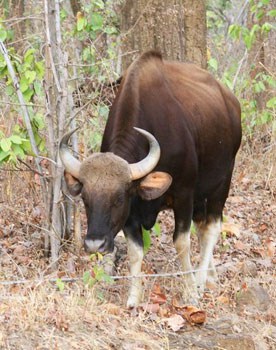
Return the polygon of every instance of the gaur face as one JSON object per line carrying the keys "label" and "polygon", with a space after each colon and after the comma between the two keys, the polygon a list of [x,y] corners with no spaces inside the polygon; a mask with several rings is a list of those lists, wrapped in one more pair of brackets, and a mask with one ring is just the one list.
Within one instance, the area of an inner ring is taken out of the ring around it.
{"label": "gaur face", "polygon": [[[62,139],[60,143],[60,157],[65,167],[65,179],[70,193],[74,196],[81,194],[86,211],[87,221],[87,233],[84,242],[85,249],[90,253],[95,252],[111,252],[114,248],[114,238],[119,231],[124,227],[129,214],[131,197],[138,194],[142,199],[149,200],[157,198],[163,194],[169,187],[172,180],[169,174],[158,172],[150,173],[152,169],[156,166],[160,156],[160,148],[155,138],[149,133],[141,129],[136,129],[146,136],[150,142],[150,150],[148,155],[141,161],[134,164],[130,164],[120,157],[112,153],[96,153],[90,156],[81,163],[71,155],[67,147],[68,140],[72,132],[67,133]],[[139,182],[134,180],[143,179]]]}
{"label": "gaur face", "polygon": [[82,163],[80,170],[80,175],[79,180],[81,184],[81,194],[85,207],[87,219],[87,232],[84,243],[85,248],[89,253],[98,251],[101,252],[111,252],[114,248],[114,238],[118,232],[122,229],[127,219],[129,212],[129,207],[132,184],[131,176],[127,162],[111,153],[98,153],[90,157]]}

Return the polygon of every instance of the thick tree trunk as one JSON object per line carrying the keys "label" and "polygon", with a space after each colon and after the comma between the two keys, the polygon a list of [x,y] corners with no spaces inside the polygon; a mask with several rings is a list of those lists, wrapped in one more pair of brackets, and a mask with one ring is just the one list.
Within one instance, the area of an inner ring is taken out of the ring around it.
{"label": "thick tree trunk", "polygon": [[206,23],[205,4],[204,0],[193,1],[181,0],[126,0],[122,8],[121,30],[122,34],[121,38],[123,55],[122,66],[124,71],[135,58],[144,51],[152,49],[160,50],[164,58],[175,60],[195,62],[205,68],[206,66]]}
{"label": "thick tree trunk", "polygon": [[161,51],[161,52],[166,59],[185,60],[184,49],[184,30],[183,7],[182,0],[137,0],[139,1],[126,0],[122,10],[122,19],[121,24],[122,38],[123,66],[123,70],[127,68],[134,58],[144,51],[154,49]]}
{"label": "thick tree trunk", "polygon": [[203,68],[207,68],[207,44],[206,33],[207,29],[206,24],[206,6],[204,0],[183,0],[184,12],[184,24],[185,46],[185,58],[190,61],[199,65]]}

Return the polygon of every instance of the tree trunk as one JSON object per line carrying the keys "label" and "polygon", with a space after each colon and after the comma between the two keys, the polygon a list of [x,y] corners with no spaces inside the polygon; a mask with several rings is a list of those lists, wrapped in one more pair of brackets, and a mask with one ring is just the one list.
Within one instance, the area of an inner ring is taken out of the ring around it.
{"label": "tree trunk", "polygon": [[192,61],[206,68],[206,17],[204,0],[195,1],[179,0],[140,0],[134,1],[130,0],[126,0],[122,8],[121,30],[122,34],[121,38],[123,55],[122,66],[124,71],[135,58],[144,51],[152,49],[159,50],[166,59],[185,61]]}
{"label": "tree trunk", "polygon": [[186,60],[190,61],[199,65],[205,69],[207,66],[207,43],[206,34],[207,30],[206,21],[206,6],[204,0],[183,0],[184,12],[184,24],[185,46],[185,56]]}
{"label": "tree trunk", "polygon": [[[45,87],[47,106],[48,145],[49,155],[52,160],[51,168],[52,182],[50,186],[51,207],[49,211],[50,216],[49,220],[51,224],[50,236],[51,258],[53,268],[57,266],[60,244],[63,237],[65,229],[64,220],[66,216],[62,201],[62,185],[63,169],[58,152],[59,139],[63,136],[68,103],[68,89],[67,54],[62,49],[62,45],[60,21],[60,9],[58,0],[44,0],[46,31],[46,64]],[[48,241],[45,242],[47,247]]]}
{"label": "tree trunk", "polygon": [[144,51],[152,49],[160,50],[164,58],[184,61],[184,25],[182,0],[137,0],[139,1],[126,0],[122,10],[122,19],[121,24],[123,61],[122,60],[123,70],[127,68],[134,58]]}
{"label": "tree trunk", "polygon": [[25,4],[24,0],[12,0],[11,3],[11,7],[10,12],[11,16],[13,16],[15,20],[15,22],[13,26],[14,34],[14,42],[13,46],[14,46],[17,52],[19,52],[22,48],[22,39],[25,33],[26,29],[24,15]]}

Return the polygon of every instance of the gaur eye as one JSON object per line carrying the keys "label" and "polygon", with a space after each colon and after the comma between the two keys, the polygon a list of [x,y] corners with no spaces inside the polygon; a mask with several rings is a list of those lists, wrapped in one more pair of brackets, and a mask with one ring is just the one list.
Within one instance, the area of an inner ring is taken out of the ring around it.
{"label": "gaur eye", "polygon": [[120,206],[124,203],[124,199],[123,196],[117,196],[114,201],[113,204],[115,207],[119,207]]}

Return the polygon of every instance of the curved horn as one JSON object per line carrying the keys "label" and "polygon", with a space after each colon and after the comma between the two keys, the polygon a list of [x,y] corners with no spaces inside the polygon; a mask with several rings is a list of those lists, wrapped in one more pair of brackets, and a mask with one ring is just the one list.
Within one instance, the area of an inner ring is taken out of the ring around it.
{"label": "curved horn", "polygon": [[160,147],[157,141],[154,136],[150,133],[142,129],[134,127],[135,131],[136,130],[143,135],[148,139],[150,145],[150,149],[148,155],[142,160],[136,163],[132,164],[129,165],[131,173],[131,176],[132,180],[136,180],[143,177],[149,173],[154,169],[158,162],[160,157]]}
{"label": "curved horn", "polygon": [[74,157],[70,152],[68,148],[68,143],[69,139],[71,136],[78,128],[74,128],[76,129],[70,131],[63,136],[59,144],[59,155],[62,162],[64,166],[66,171],[77,179],[79,178],[79,174],[81,162]]}

